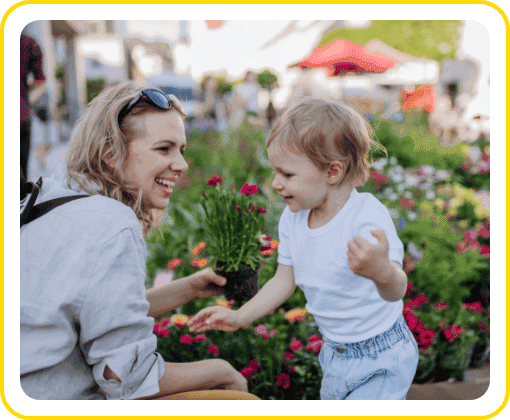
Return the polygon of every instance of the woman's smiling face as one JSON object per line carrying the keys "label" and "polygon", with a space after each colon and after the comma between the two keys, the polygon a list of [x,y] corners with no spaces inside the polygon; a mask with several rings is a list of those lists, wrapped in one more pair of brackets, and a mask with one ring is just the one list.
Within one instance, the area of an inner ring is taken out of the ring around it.
{"label": "woman's smiling face", "polygon": [[164,209],[168,206],[173,187],[180,176],[187,170],[188,166],[183,157],[183,153],[186,145],[186,140],[183,120],[175,110],[163,112],[148,112],[136,117],[136,123],[139,128],[139,132],[130,142],[128,146],[128,157],[126,162],[125,171],[128,180],[136,183],[143,190],[142,202],[145,207],[155,209]]}

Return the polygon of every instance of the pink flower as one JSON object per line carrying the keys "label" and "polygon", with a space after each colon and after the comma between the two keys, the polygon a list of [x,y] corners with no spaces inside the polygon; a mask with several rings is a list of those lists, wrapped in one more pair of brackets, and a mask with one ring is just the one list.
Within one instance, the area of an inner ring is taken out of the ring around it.
{"label": "pink flower", "polygon": [[308,343],[306,347],[307,351],[313,351],[317,353],[320,353],[323,343],[323,340],[316,340],[318,341],[313,341],[309,343]]}
{"label": "pink flower", "polygon": [[200,334],[198,335],[194,338],[195,343],[196,342],[200,342],[206,340],[206,336],[202,334]]}
{"label": "pink flower", "polygon": [[288,374],[282,373],[278,375],[277,378],[276,382],[278,386],[282,386],[284,389],[288,389],[290,386],[290,378]]}
{"label": "pink flower", "polygon": [[214,176],[207,182],[207,186],[213,186],[219,183],[222,183],[224,179]]}
{"label": "pink flower", "polygon": [[370,176],[375,179],[375,180],[383,183],[387,183],[389,182],[389,178],[386,176],[377,172],[378,171],[372,170],[370,172]]}
{"label": "pink flower", "polygon": [[245,183],[241,189],[240,193],[250,195],[254,194],[259,193],[258,189],[256,184],[251,185],[247,183]]}
{"label": "pink flower", "polygon": [[478,233],[479,236],[485,238],[489,238],[490,236],[490,231],[487,229],[483,227],[479,229],[477,233]]}
{"label": "pink flower", "polygon": [[241,209],[239,205],[236,206],[236,207],[238,214],[241,214]]}
{"label": "pink flower", "polygon": [[267,211],[264,207],[260,206],[257,208],[259,209],[259,213],[260,213],[262,214],[267,212]]}
{"label": "pink flower", "polygon": [[290,366],[290,370],[293,372],[296,372],[296,367],[294,366]]}
{"label": "pink flower", "polygon": [[448,306],[445,302],[441,301],[439,303],[434,306],[433,307],[434,311],[435,310],[447,309],[448,307]]}
{"label": "pink flower", "polygon": [[487,245],[483,245],[480,251],[481,255],[489,255],[490,257],[490,249]]}
{"label": "pink flower", "polygon": [[268,340],[269,339],[269,335],[268,334],[267,329],[264,325],[260,324],[260,325],[256,327],[254,331],[256,335],[261,335],[264,339]]}
{"label": "pink flower", "polygon": [[475,309],[478,313],[482,312],[483,308],[480,302],[478,301],[471,303],[467,303],[463,304],[463,307],[469,310],[470,310],[471,313],[474,313]]}
{"label": "pink flower", "polygon": [[242,368],[240,372],[246,379],[249,379],[252,375],[256,373],[256,370],[248,366],[243,368]]}
{"label": "pink flower", "polygon": [[249,367],[255,370],[255,372],[258,368],[258,361],[256,359],[252,359],[248,364],[248,368]]}
{"label": "pink flower", "polygon": [[213,345],[209,345],[207,349],[211,354],[219,354],[219,348],[217,346]]}
{"label": "pink flower", "polygon": [[443,333],[447,339],[450,343],[453,343],[456,338],[464,331],[464,329],[454,324],[452,324],[447,330],[443,330]]}
{"label": "pink flower", "polygon": [[285,352],[282,356],[282,360],[285,361],[289,360],[289,361],[294,359],[294,357],[293,353],[289,352]]}
{"label": "pink flower", "polygon": [[436,332],[432,330],[428,329],[423,329],[420,333],[417,340],[420,346],[424,346],[426,348],[430,347],[432,344],[436,335]]}
{"label": "pink flower", "polygon": [[290,346],[290,350],[294,352],[303,346],[303,344],[294,337],[293,336],[291,342]]}
{"label": "pink flower", "polygon": [[420,294],[410,301],[407,302],[404,307],[407,308],[411,308],[415,307],[418,309],[420,308],[422,304],[426,303],[429,301],[426,295],[424,294]]}
{"label": "pink flower", "polygon": [[163,337],[168,337],[170,333],[169,330],[165,329],[160,329],[159,331],[159,335]]}
{"label": "pink flower", "polygon": [[272,338],[280,331],[276,329],[273,329],[269,331],[269,336]]}
{"label": "pink flower", "polygon": [[483,323],[484,322],[480,320],[478,323],[479,328],[482,333],[485,333],[489,331],[488,327]]}
{"label": "pink flower", "polygon": [[191,344],[194,340],[192,336],[185,334],[187,335],[182,335],[180,338],[180,342],[184,344]]}
{"label": "pink flower", "polygon": [[309,337],[306,339],[310,342],[318,341],[322,339],[317,335],[313,335]]}

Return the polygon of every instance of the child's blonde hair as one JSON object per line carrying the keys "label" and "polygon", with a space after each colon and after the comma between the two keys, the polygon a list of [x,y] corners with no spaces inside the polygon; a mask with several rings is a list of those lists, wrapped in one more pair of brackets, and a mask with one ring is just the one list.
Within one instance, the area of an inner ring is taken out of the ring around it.
{"label": "child's blonde hair", "polygon": [[297,154],[307,156],[318,169],[324,172],[332,161],[339,160],[344,166],[344,174],[339,184],[345,181],[352,181],[355,186],[360,186],[364,184],[368,175],[369,159],[369,152],[372,146],[384,150],[384,147],[372,139],[373,132],[369,123],[356,111],[344,104],[325,99],[313,97],[302,98],[287,110],[276,123],[269,136],[267,147],[274,143],[281,150],[287,150]]}
{"label": "child's blonde hair", "polygon": [[137,104],[122,120],[120,125],[118,119],[120,110],[135,97],[143,89],[147,87],[134,82],[121,82],[105,89],[92,101],[78,121],[71,137],[70,147],[67,155],[68,187],[71,188],[71,180],[75,181],[84,191],[90,194],[100,194],[118,200],[131,207],[142,224],[144,234],[148,233],[153,221],[153,211],[142,204],[142,190],[139,186],[127,181],[125,171],[126,160],[128,159],[128,144],[135,136],[140,135],[144,127],[136,117],[148,112],[175,112],[174,108],[182,116],[176,107],[172,107],[170,111],[162,110],[143,98]]}

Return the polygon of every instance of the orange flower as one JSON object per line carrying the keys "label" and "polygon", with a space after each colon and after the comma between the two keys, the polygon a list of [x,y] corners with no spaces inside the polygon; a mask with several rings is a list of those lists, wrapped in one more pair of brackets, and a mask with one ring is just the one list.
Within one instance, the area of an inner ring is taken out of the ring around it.
{"label": "orange flower", "polygon": [[181,314],[175,314],[170,317],[170,321],[171,325],[178,327],[183,327],[187,325],[189,317],[187,315]]}
{"label": "orange flower", "polygon": [[200,242],[198,245],[193,248],[192,253],[193,256],[196,256],[200,255],[201,251],[205,248],[206,244],[205,242]]}
{"label": "orange flower", "polygon": [[170,260],[167,265],[167,269],[171,271],[174,270],[181,265],[182,261],[178,258],[174,258]]}
{"label": "orange flower", "polygon": [[278,240],[272,240],[270,241],[271,249],[273,249],[273,250],[278,248],[279,242]]}
{"label": "orange flower", "polygon": [[209,261],[208,259],[204,258],[203,259],[195,260],[191,261],[191,266],[196,267],[198,267],[202,268],[208,265]]}
{"label": "orange flower", "polygon": [[236,300],[230,300],[228,301],[224,299],[217,299],[215,303],[218,306],[227,307],[225,308],[230,308],[234,305],[235,301]]}
{"label": "orange flower", "polygon": [[285,319],[286,319],[292,324],[296,321],[302,321],[306,319],[307,312],[306,309],[302,309],[298,308],[297,309],[293,309],[289,311],[284,315]]}

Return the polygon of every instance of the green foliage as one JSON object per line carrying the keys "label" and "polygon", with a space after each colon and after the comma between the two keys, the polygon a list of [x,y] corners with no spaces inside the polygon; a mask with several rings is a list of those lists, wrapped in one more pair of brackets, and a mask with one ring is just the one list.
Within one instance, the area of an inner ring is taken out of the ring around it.
{"label": "green foliage", "polygon": [[373,20],[369,26],[364,28],[337,27],[326,33],[317,46],[322,46],[335,39],[344,38],[360,46],[364,46],[373,39],[378,39],[390,46],[404,53],[419,57],[440,61],[446,58],[455,58],[460,35],[459,30],[462,25],[461,21],[437,20],[432,21]]}
{"label": "green foliage", "polygon": [[[371,121],[372,128],[374,129],[375,139],[381,143],[386,149],[389,157],[395,157],[404,168],[415,167],[422,165],[430,165],[437,169],[453,169],[457,168],[464,162],[465,156],[460,145],[453,147],[447,147],[440,144],[437,138],[432,134],[428,132],[423,120],[423,116],[417,116],[411,117],[399,123],[377,117]],[[375,153],[374,157],[379,156]]]}
{"label": "green foliage", "polygon": [[278,80],[277,76],[268,70],[267,69],[262,72],[258,74],[257,75],[257,81],[260,86],[264,89],[269,89],[273,88],[277,86]]}
{"label": "green foliage", "polygon": [[218,78],[217,76],[217,89],[220,94],[227,94],[232,93],[233,89],[233,84],[223,77],[219,76]]}
{"label": "green foliage", "polygon": [[100,77],[100,78],[87,79],[86,82],[86,100],[88,104],[91,101],[106,87],[107,81],[105,78]]}

